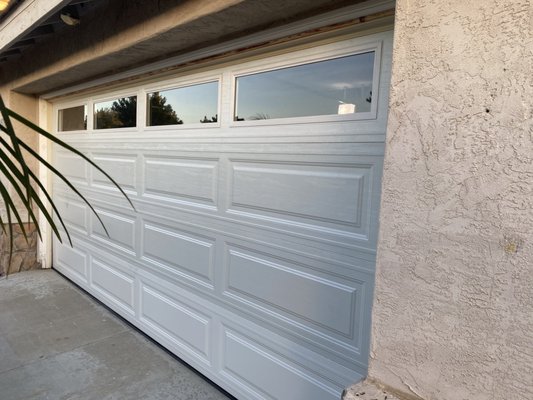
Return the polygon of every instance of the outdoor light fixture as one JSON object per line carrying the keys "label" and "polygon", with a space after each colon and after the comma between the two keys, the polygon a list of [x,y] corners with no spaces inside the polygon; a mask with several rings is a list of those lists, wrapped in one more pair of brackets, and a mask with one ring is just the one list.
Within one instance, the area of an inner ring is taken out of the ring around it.
{"label": "outdoor light fixture", "polygon": [[6,9],[9,5],[10,4],[10,0],[0,0],[0,11],[2,11]]}
{"label": "outdoor light fixture", "polygon": [[70,26],[74,26],[80,23],[80,19],[71,15],[67,13],[61,13],[60,16],[61,20],[66,24]]}
{"label": "outdoor light fixture", "polygon": [[80,18],[78,13],[75,7],[69,6],[67,7],[66,7],[61,11],[60,16],[61,20],[66,24],[70,26],[75,26],[79,24],[80,22]]}

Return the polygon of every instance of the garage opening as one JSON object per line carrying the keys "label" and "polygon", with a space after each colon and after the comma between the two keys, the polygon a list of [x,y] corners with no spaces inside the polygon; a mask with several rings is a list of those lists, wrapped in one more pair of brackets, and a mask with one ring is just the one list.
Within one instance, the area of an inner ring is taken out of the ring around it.
{"label": "garage opening", "polygon": [[392,49],[392,31],[386,31],[342,37],[250,57],[208,68],[196,73],[152,76],[146,80],[66,97],[54,103],[55,127],[60,137],[86,153],[117,180],[137,206],[137,214],[100,173],[60,149],[53,149],[54,162],[96,207],[109,232],[109,238],[91,212],[60,181],[54,182],[53,194],[73,238],[74,248],[54,241],[53,262],[54,267],[236,397],[244,399],[339,399],[343,388],[367,374],[371,310]]}

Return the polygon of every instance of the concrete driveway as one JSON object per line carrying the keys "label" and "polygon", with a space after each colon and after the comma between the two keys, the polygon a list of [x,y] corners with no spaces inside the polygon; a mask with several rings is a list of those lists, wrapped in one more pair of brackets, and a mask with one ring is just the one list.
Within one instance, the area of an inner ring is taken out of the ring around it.
{"label": "concrete driveway", "polygon": [[232,398],[107,310],[60,275],[51,270],[18,273],[0,280],[0,398],[14,400],[30,399],[73,400],[90,399],[101,400],[154,399],[226,400]]}

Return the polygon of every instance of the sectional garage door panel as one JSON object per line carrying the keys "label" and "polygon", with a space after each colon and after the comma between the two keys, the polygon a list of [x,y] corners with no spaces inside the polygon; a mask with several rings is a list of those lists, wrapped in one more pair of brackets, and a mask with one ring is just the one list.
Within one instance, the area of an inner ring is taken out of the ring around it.
{"label": "sectional garage door panel", "polygon": [[[364,325],[364,308],[371,299],[366,297],[373,278],[373,258],[370,216],[377,212],[371,198],[371,185],[379,185],[380,156],[333,156],[334,150],[324,151],[331,154],[299,156],[299,161],[290,160],[290,154],[281,154],[278,148],[278,154],[239,154],[239,165],[252,165],[252,178],[235,179],[235,157],[231,154],[219,154],[219,161],[207,170],[217,170],[217,177],[208,180],[213,189],[216,208],[205,208],[201,199],[193,199],[184,188],[157,200],[151,194],[147,200],[140,191],[136,204],[139,213],[135,214],[113,189],[91,181],[88,190],[81,189],[94,205],[107,229],[109,237],[89,209],[60,186],[56,190],[60,209],[73,233],[83,235],[87,241],[98,248],[97,252],[106,251],[128,259],[137,266],[211,297],[213,301],[242,313],[259,322],[267,321],[278,329],[316,343],[318,348],[329,347],[348,361],[359,356],[363,338],[357,328]],[[148,187],[147,180],[154,178],[145,172],[145,164],[139,162],[140,168],[134,173],[146,179],[137,184],[140,188]],[[99,151],[87,148],[87,154],[103,154]],[[181,159],[182,151],[176,150],[176,159]],[[285,153],[290,153],[291,147],[284,145]],[[324,142],[323,149],[333,146]],[[242,188],[249,185],[249,194]],[[240,192],[239,202],[234,194]],[[82,230],[81,221],[87,221]],[[197,173],[189,173],[196,179]]]}
{"label": "sectional garage door panel", "polygon": [[[90,123],[87,131],[62,136],[112,174],[135,203],[136,213],[101,173],[63,150],[54,148],[54,161],[96,209],[109,234],[87,206],[59,180],[54,180],[54,198],[73,239],[74,247],[54,241],[53,266],[239,399],[338,399],[344,387],[366,375],[374,272],[387,97],[382,85],[388,86],[391,43],[391,33],[380,33],[364,40],[379,45],[377,104],[365,118],[338,116],[274,122],[231,121],[231,107],[221,101],[220,120],[210,127],[143,127],[99,131]],[[240,64],[209,76],[222,76],[220,98],[230,98],[235,77],[243,72]],[[140,98],[154,89],[142,87],[123,92]],[[316,49],[299,51],[300,56],[317,53]],[[89,108],[100,100],[88,99]],[[336,48],[335,44],[324,47],[326,52]]]}
{"label": "sectional garage door panel", "polygon": [[[182,212],[193,218],[210,217],[210,223],[223,223],[225,231],[230,227],[240,230],[244,226],[260,226],[270,230],[323,241],[327,238],[375,255],[376,232],[375,217],[378,210],[375,191],[379,188],[384,146],[364,143],[322,143],[320,149],[324,154],[300,154],[309,146],[304,143],[262,146],[265,152],[259,153],[244,152],[257,146],[252,144],[238,152],[222,153],[208,157],[209,151],[195,153],[192,149],[186,152],[187,144],[165,143],[165,149],[174,148],[156,156],[149,148],[132,155],[132,149],[115,149],[112,155],[90,147],[90,143],[73,141],[78,147],[82,146],[94,160],[117,160],[117,166],[108,168],[117,181],[136,202],[147,211],[157,203],[156,215],[165,212]],[[91,168],[87,173],[87,181],[82,184],[74,180],[81,192],[90,184],[88,195],[101,199],[119,192],[108,183],[102,184],[101,174]],[[120,198],[109,201],[127,211],[127,202]],[[64,169],[69,178],[79,176],[75,166]],[[56,185],[56,194],[69,191],[59,180]],[[344,155],[352,148],[365,155]],[[58,151],[57,157],[63,161],[70,158]],[[100,146],[106,146],[105,138],[99,138]],[[130,138],[131,146],[135,145],[136,138]],[[308,151],[319,151],[311,147]]]}
{"label": "sectional garage door panel", "polygon": [[[90,246],[83,248],[83,244],[76,244],[77,251],[91,259],[87,275],[83,276],[71,266],[64,263],[64,254],[72,250],[68,246],[56,244],[56,268],[131,322],[153,337],[183,359],[239,398],[292,398],[288,397],[276,397],[269,383],[283,376],[282,383],[287,379],[292,384],[277,390],[309,394],[303,398],[316,399],[338,399],[344,387],[358,377],[358,373],[354,371],[353,362],[334,355],[312,341],[288,334],[283,330],[273,328],[271,322],[267,323],[237,310],[228,311],[229,307],[217,306],[174,282],[166,280],[144,271],[140,273],[133,268],[131,263],[121,264],[119,258]],[[97,258],[91,254],[97,254],[106,259],[106,264]],[[130,294],[133,290],[135,294],[132,301]],[[130,280],[135,274],[135,282]]]}

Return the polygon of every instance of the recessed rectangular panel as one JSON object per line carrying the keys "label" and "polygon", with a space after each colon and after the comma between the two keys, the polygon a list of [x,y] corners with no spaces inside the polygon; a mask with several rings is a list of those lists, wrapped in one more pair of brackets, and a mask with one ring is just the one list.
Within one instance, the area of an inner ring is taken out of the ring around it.
{"label": "recessed rectangular panel", "polygon": [[179,346],[205,359],[209,359],[209,345],[208,345],[210,322],[208,317],[200,313],[187,305],[170,298],[154,288],[143,285],[141,291],[141,321],[149,325],[154,329],[163,334]]}
{"label": "recessed rectangular panel", "polygon": [[134,314],[134,282],[133,278],[107,265],[100,261],[93,259],[91,267],[91,285],[110,300],[131,314]]}
{"label": "recessed rectangular panel", "polygon": [[96,210],[106,229],[109,235],[107,235],[103,227],[94,214],[91,214],[92,222],[92,234],[129,252],[133,253],[135,241],[135,220],[125,216],[108,211],[97,209]]}
{"label": "recessed rectangular panel", "polygon": [[55,240],[55,256],[56,262],[60,268],[72,273],[78,278],[85,282],[87,281],[87,256],[81,251],[71,247],[67,244],[62,244]]}
{"label": "recessed rectangular panel", "polygon": [[215,205],[216,201],[216,186],[217,162],[213,160],[169,158],[147,158],[144,165],[145,187],[145,195],[152,196],[162,197],[171,200],[180,200],[190,202],[198,202],[205,204]]}
{"label": "recessed rectangular panel", "polygon": [[291,362],[280,357],[260,344],[226,329],[224,339],[223,368],[222,373],[229,376],[259,395],[252,398],[282,399],[329,400],[338,400],[341,396],[341,390],[327,386],[314,377],[300,365]]}
{"label": "recessed rectangular panel", "polygon": [[[123,189],[129,189],[134,190],[136,187],[136,156],[110,155],[101,154],[93,156],[96,164],[109,174]],[[110,180],[95,168],[93,171],[93,182],[99,185],[109,186],[114,187]]]}
{"label": "recessed rectangular panel", "polygon": [[143,232],[143,258],[149,261],[155,261],[169,266],[176,271],[200,280],[212,286],[214,270],[214,252],[215,240],[203,236],[199,236],[192,233],[164,227],[149,224],[145,224]]}
{"label": "recessed rectangular panel", "polygon": [[[66,225],[77,228],[87,233],[87,217],[86,212],[87,206],[82,203],[65,198],[58,198],[54,201],[63,221]],[[56,214],[56,221],[59,225],[59,221]]]}
{"label": "recessed rectangular panel", "polygon": [[231,208],[242,209],[252,212],[259,213],[265,212],[282,219],[293,218],[302,218],[313,224],[318,224],[322,222],[360,227],[361,222],[363,195],[365,188],[365,177],[369,172],[369,168],[352,166],[320,164],[302,164],[235,161],[232,166],[233,178],[231,193]]}
{"label": "recessed rectangular panel", "polygon": [[320,327],[352,339],[354,334],[354,321],[357,293],[356,288],[330,280],[303,270],[302,266],[296,265],[287,260],[280,260],[270,259],[264,255],[241,249],[229,249],[225,293],[238,300],[253,307],[264,308],[270,311],[281,312],[283,316]]}
{"label": "recessed rectangular panel", "polygon": [[65,177],[69,178],[73,178],[80,181],[86,182],[87,178],[87,163],[81,157],[74,155],[62,153],[56,153],[56,156],[54,160],[54,167],[58,169]]}

